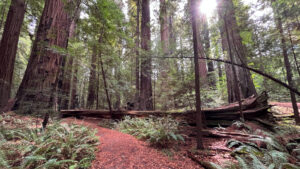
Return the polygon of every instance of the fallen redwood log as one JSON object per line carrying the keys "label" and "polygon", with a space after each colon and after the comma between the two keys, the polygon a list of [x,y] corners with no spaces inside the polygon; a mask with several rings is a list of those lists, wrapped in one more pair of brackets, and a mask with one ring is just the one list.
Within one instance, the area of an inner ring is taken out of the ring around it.
{"label": "fallen redwood log", "polygon": [[[179,117],[184,118],[188,121],[194,121],[196,112],[192,110],[184,112],[177,112],[171,111],[173,112],[161,111],[136,111],[116,110],[112,110],[112,114],[107,110],[90,110],[81,109],[77,110],[61,110],[62,117],[84,117],[105,118],[109,118],[114,117],[112,118],[120,119],[126,116],[136,117],[159,116],[163,116],[170,115],[174,117]],[[266,114],[268,109],[271,107],[268,103],[268,96],[266,91],[257,97],[252,97],[242,100],[242,108],[245,118],[248,119],[254,118]],[[205,109],[201,112],[204,113],[207,120],[237,120],[240,116],[238,102],[217,108]]]}

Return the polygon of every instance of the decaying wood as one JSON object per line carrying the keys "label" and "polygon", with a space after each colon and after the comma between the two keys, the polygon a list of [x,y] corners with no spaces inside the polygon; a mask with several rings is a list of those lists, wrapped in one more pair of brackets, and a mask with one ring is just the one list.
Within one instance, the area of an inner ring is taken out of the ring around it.
{"label": "decaying wood", "polygon": [[[182,118],[186,120],[190,123],[195,123],[195,111],[177,112],[155,111],[138,111],[116,110],[112,110],[112,115],[113,113],[114,118],[120,119],[126,116],[136,117],[159,116],[165,116],[169,115],[177,118]],[[264,93],[257,97],[252,97],[242,100],[242,107],[243,113],[246,119],[252,119],[266,114],[268,109],[272,106],[269,106],[267,101],[268,97],[266,93]],[[208,120],[237,120],[240,116],[238,102],[229,105],[211,109],[204,109],[203,112]],[[62,110],[61,112],[63,117],[84,117],[105,118],[110,118],[110,114],[109,110],[89,110],[82,109],[78,110]]]}

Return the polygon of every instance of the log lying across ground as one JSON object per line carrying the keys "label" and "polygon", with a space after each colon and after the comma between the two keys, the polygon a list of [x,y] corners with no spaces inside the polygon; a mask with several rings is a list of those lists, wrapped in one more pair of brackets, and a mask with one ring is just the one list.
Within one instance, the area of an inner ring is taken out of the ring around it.
{"label": "log lying across ground", "polygon": [[[138,111],[116,110],[112,110],[112,114],[107,110],[87,110],[80,109],[76,110],[61,110],[62,117],[83,117],[106,118],[113,118],[120,119],[126,116],[136,117],[159,116],[163,116],[170,115],[174,117],[182,117],[189,121],[194,121],[195,117],[195,111],[178,112],[171,111],[173,112],[159,111]],[[256,97],[252,97],[242,100],[242,106],[243,112],[246,119],[257,118],[255,117],[266,115],[267,111],[271,106],[268,103],[268,98],[267,93],[263,92],[260,96]],[[240,115],[239,110],[239,103],[233,103],[226,106],[224,106],[217,108],[205,109],[201,112],[203,112],[207,120],[235,120],[239,119]]]}

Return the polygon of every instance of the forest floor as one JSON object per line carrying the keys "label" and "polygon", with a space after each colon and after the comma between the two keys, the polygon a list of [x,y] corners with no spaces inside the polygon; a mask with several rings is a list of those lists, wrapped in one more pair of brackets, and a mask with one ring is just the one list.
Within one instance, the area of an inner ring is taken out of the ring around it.
{"label": "forest floor", "polygon": [[[133,169],[137,168],[150,169],[190,169],[203,168],[198,162],[211,162],[223,166],[230,166],[235,164],[238,162],[231,155],[232,150],[226,147],[227,141],[233,138],[239,138],[244,137],[242,132],[239,131],[242,129],[231,127],[218,129],[210,128],[205,130],[212,133],[229,133],[230,136],[220,137],[209,136],[204,137],[204,144],[205,150],[201,151],[196,150],[196,132],[195,127],[190,126],[186,126],[180,129],[185,139],[185,143],[180,143],[170,148],[164,149],[152,147],[149,143],[139,140],[133,136],[116,131],[102,126],[101,123],[107,123],[107,119],[87,118],[81,119],[71,118],[67,118],[62,121],[69,123],[74,123],[86,126],[91,128],[97,130],[97,136],[99,136],[100,143],[96,157],[92,165],[92,169]],[[291,109],[291,103],[272,102],[276,110],[279,108],[283,114],[290,114],[291,112],[285,109]],[[253,122],[247,122],[248,125],[255,130],[260,129],[264,130],[261,126]],[[230,135],[231,132],[234,136]]]}
{"label": "forest floor", "polygon": [[70,123],[75,123],[80,125],[84,125],[97,130],[97,136],[99,136],[100,141],[99,150],[96,155],[96,159],[92,165],[92,169],[134,169],[138,168],[149,169],[175,169],[179,168],[192,169],[201,168],[199,165],[187,157],[183,155],[176,155],[169,157],[156,149],[152,147],[147,143],[143,141],[141,141],[130,135],[126,134],[113,130],[101,127],[98,127],[99,119],[89,119],[79,120],[72,118],[68,118],[63,121]]}
{"label": "forest floor", "polygon": [[[270,102],[269,104],[272,106],[286,107],[291,108],[292,108],[292,103],[288,102]],[[300,103],[297,103],[298,107],[299,109],[300,107]]]}
{"label": "forest floor", "polygon": [[198,163],[192,160],[189,156],[189,154],[193,154],[199,161],[211,162],[222,165],[229,165],[236,160],[230,156],[231,150],[226,147],[227,138],[204,138],[205,151],[198,151],[195,149],[196,145],[195,131],[193,131],[193,127],[182,129],[181,130],[190,131],[185,133],[185,142],[174,146],[174,147],[166,149],[151,147],[147,142],[141,141],[130,135],[113,130],[105,128],[99,126],[99,119],[88,118],[80,120],[73,118],[68,118],[63,121],[70,123],[75,123],[80,125],[84,125],[96,130],[100,140],[99,150],[96,155],[96,159],[91,167],[94,169],[133,169],[137,168],[150,169],[190,169],[203,168]]}

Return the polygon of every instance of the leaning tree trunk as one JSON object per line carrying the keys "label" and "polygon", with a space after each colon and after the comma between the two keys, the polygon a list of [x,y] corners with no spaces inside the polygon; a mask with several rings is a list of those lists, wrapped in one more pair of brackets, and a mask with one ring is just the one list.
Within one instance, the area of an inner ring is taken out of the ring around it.
{"label": "leaning tree trunk", "polygon": [[151,47],[150,46],[151,35],[150,26],[150,9],[149,0],[143,0],[142,3],[142,12],[141,33],[141,47],[145,54],[145,57],[142,59],[141,64],[141,92],[140,90],[141,101],[140,106],[142,110],[152,110],[153,108],[152,87],[152,81],[151,76],[152,72],[152,68],[151,63],[152,65],[152,60],[150,54]]}
{"label": "leaning tree trunk", "polygon": [[196,102],[196,110],[197,136],[197,149],[204,149],[204,147],[202,137],[202,118],[201,105],[200,86],[200,82],[199,63],[199,46],[198,42],[199,38],[199,29],[198,27],[199,23],[197,23],[197,18],[199,18],[198,11],[197,11],[200,0],[192,0],[191,5],[192,24],[193,34],[193,43],[194,53],[195,73],[195,82]]}
{"label": "leaning tree trunk", "polygon": [[46,0],[43,12],[36,35],[28,65],[24,77],[17,93],[14,109],[22,110],[23,113],[30,113],[35,112],[39,113],[43,112],[53,111],[56,103],[56,92],[59,72],[62,59],[62,55],[55,51],[54,47],[58,47],[66,49],[67,45],[70,25],[72,20],[68,14],[70,12],[65,10],[65,3],[61,0]]}
{"label": "leaning tree trunk", "polygon": [[7,103],[8,99],[10,98],[11,90],[13,75],[15,61],[19,38],[22,25],[24,19],[25,9],[25,0],[12,0],[7,17],[3,34],[2,39],[0,43],[0,109],[4,108]]}

